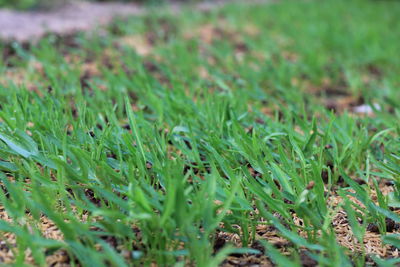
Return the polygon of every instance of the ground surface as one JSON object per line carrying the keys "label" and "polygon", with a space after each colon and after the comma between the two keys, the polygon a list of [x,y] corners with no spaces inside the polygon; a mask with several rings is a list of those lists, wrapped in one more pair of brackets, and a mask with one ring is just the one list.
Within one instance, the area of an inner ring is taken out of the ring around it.
{"label": "ground surface", "polygon": [[0,9],[0,38],[4,40],[15,40],[23,42],[37,41],[41,37],[50,32],[60,34],[70,34],[80,30],[88,30],[95,27],[96,25],[108,23],[115,16],[119,16],[137,14],[142,11],[139,5],[129,4],[107,3],[74,2],[54,10],[46,11],[35,11],[25,12],[8,9]]}
{"label": "ground surface", "polygon": [[[0,40],[11,42],[11,41],[28,42],[36,42],[41,38],[48,34],[70,35],[80,31],[84,31],[93,30],[99,26],[109,23],[116,17],[123,17],[129,15],[135,15],[144,14],[159,9],[168,9],[172,12],[177,12],[184,7],[187,3],[179,1],[172,1],[168,4],[152,5],[153,9],[149,9],[142,3],[118,3],[96,2],[73,1],[60,6],[47,10],[25,11],[21,11],[9,9],[0,9]],[[192,8],[200,11],[204,11],[235,1],[233,0],[219,0],[217,1],[200,1],[196,4],[192,4]],[[248,0],[248,3],[261,2],[261,1]]]}
{"label": "ground surface", "polygon": [[363,266],[367,265],[394,266],[399,265],[400,233],[400,100],[399,59],[400,1],[328,1],[286,1],[256,5],[232,4],[202,13],[188,7],[178,15],[160,11],[138,17],[121,19],[103,29],[100,35],[83,33],[65,37],[49,36],[34,45],[2,44],[0,87],[0,232],[0,262],[46,266],[271,266]]}

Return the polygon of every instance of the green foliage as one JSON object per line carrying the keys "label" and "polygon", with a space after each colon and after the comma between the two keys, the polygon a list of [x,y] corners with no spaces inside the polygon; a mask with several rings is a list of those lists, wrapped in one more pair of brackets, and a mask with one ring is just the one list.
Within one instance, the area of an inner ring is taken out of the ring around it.
{"label": "green foliage", "polygon": [[75,1],[73,0],[0,0],[0,8],[11,8],[21,10],[42,9],[48,9],[53,7],[60,6],[68,2],[69,1]]}
{"label": "green foliage", "polygon": [[[20,73],[25,81],[0,82],[0,202],[13,222],[0,221],[0,232],[16,234],[18,243],[14,249],[17,265],[21,265],[29,247],[36,265],[46,266],[46,257],[60,250],[66,251],[71,262],[78,262],[83,266],[134,266],[156,264],[163,266],[182,266],[189,263],[199,266],[217,266],[230,254],[261,254],[263,250],[251,248],[256,239],[265,247],[265,254],[279,266],[302,265],[301,249],[321,266],[363,266],[370,257],[363,247],[357,256],[339,244],[332,221],[338,210],[345,211],[356,240],[363,240],[369,224],[376,225],[384,243],[399,247],[398,234],[387,232],[387,218],[399,223],[399,215],[393,211],[399,204],[400,174],[399,79],[400,65],[398,60],[400,25],[400,2],[326,0],[322,1],[284,1],[255,5],[231,4],[219,10],[203,13],[188,9],[177,15],[155,11],[152,15],[116,21],[105,35],[81,34],[66,40],[50,35],[28,50],[14,44],[14,54],[0,61],[1,78],[7,79],[11,73]],[[329,101],[339,101],[344,96],[371,106],[378,104],[373,116],[358,114],[352,111],[357,102],[334,114],[329,108]],[[274,226],[280,236],[290,242],[285,256],[256,231],[258,226]],[[63,242],[47,238],[38,227],[43,216],[52,221],[63,234]],[[218,251],[213,247],[220,231],[240,237],[241,249],[228,244]],[[150,54],[145,56],[122,38],[146,38]],[[379,180],[391,182],[393,191],[387,196],[379,191]],[[371,257],[381,266],[398,264],[398,260]],[[337,207],[330,204],[330,196],[340,196],[343,200]],[[212,41],[207,42],[210,25],[217,28]],[[303,224],[296,223],[294,214]]]}
{"label": "green foliage", "polygon": [[10,7],[18,9],[28,9],[38,5],[40,1],[41,0],[0,0],[0,7]]}

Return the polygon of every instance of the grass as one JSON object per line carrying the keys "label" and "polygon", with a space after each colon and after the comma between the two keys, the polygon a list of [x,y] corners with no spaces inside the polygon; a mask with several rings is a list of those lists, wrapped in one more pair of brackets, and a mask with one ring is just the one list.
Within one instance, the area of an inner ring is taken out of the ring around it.
{"label": "grass", "polygon": [[[400,262],[395,253],[399,250],[400,190],[400,89],[398,50],[400,2],[392,1],[283,1],[258,5],[230,4],[221,9],[203,13],[188,9],[177,15],[159,11],[147,16],[115,21],[102,35],[82,34],[67,38],[51,36],[28,48],[17,44],[3,45],[4,59],[1,66],[0,109],[0,167],[2,219],[0,225],[3,261],[13,261],[15,265],[32,264],[46,267],[58,255],[57,261],[77,266],[185,266],[227,266],[254,261],[289,266],[363,266],[367,264],[394,266]],[[362,105],[374,107],[370,114],[356,113],[354,108]]]}

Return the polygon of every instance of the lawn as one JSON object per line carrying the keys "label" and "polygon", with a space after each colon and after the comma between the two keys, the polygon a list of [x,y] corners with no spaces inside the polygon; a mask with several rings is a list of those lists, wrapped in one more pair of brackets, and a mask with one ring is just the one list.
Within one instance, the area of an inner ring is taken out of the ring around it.
{"label": "lawn", "polygon": [[400,264],[400,19],[400,1],[369,0],[282,1],[255,4],[233,3],[203,13],[189,7],[176,14],[157,8],[146,15],[116,20],[113,24],[92,33],[82,33],[71,36],[49,36],[34,44],[1,43],[0,85],[0,262],[23,266],[291,266],[395,266]]}

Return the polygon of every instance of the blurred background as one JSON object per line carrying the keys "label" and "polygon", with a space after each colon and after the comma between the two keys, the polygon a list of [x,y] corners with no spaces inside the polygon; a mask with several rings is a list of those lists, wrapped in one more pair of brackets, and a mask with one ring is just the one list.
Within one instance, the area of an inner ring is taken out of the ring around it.
{"label": "blurred background", "polygon": [[[171,4],[171,6],[177,6],[174,4],[207,2],[199,0],[0,0],[0,42],[18,41],[24,43],[36,41],[48,33],[67,35],[80,31],[85,31],[93,28],[100,24],[107,24],[116,16],[136,15],[144,13],[142,7],[149,6],[158,7],[163,4]],[[216,4],[220,1],[209,1],[208,3]]]}
{"label": "blurred background", "polygon": [[[22,10],[43,9],[49,9],[67,4],[71,2],[83,1],[100,2],[110,2],[141,3],[145,3],[154,4],[167,2],[167,0],[0,0],[0,8],[10,8]],[[188,2],[193,2],[199,0],[175,0],[173,1]]]}

